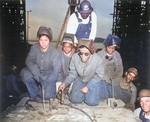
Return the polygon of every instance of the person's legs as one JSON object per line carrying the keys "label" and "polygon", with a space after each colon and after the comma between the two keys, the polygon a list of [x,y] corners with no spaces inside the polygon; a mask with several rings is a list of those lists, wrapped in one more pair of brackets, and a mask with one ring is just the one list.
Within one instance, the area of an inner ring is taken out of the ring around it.
{"label": "person's legs", "polygon": [[107,89],[107,83],[105,81],[101,81],[99,84],[99,92],[100,100],[109,98],[109,93]]}
{"label": "person's legs", "polygon": [[20,73],[20,75],[22,79],[22,80],[26,86],[28,90],[30,97],[37,97],[35,96],[39,95],[39,89],[37,85],[35,80],[34,80],[33,76],[30,71],[29,71],[27,67],[26,67],[22,69]]}
{"label": "person's legs", "polygon": [[[44,89],[45,94],[44,92],[45,95],[46,96],[44,96],[46,100],[50,100],[49,99],[54,97],[56,93],[56,82],[54,82],[56,81],[52,82],[47,86],[43,85]],[[43,91],[42,90],[42,92],[43,92]],[[43,95],[42,94],[42,96],[43,96]]]}
{"label": "person's legs", "polygon": [[112,89],[112,85],[111,85],[107,83],[106,87],[107,85],[108,97],[111,98],[113,97]]}
{"label": "person's legs", "polygon": [[108,93],[106,85],[107,85],[105,81],[102,81],[98,83],[94,83],[96,84],[92,87],[94,88],[89,89],[87,93],[85,95],[85,103],[90,106],[94,106],[98,105],[100,100],[103,99],[109,98],[108,97]]}
{"label": "person's legs", "polygon": [[85,86],[86,86],[87,83],[83,83],[77,78],[76,78],[73,84],[72,90],[71,93],[70,100],[71,102],[77,104],[75,103],[80,103],[84,102],[85,94],[81,92],[81,89]]}

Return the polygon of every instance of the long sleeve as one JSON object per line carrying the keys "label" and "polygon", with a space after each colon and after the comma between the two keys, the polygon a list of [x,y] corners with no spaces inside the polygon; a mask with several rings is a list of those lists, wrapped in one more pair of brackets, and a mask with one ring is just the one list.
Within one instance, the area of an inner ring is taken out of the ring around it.
{"label": "long sleeve", "polygon": [[68,75],[64,82],[67,86],[68,85],[71,83],[76,79],[78,75],[77,76],[77,71],[75,67],[75,62],[74,64],[75,60],[75,57],[73,56],[70,63],[70,70]]}
{"label": "long sleeve", "polygon": [[137,89],[132,83],[132,89],[131,87],[132,92],[130,100],[130,104],[131,102],[134,106],[135,105],[137,94]]}
{"label": "long sleeve", "polygon": [[[66,29],[66,33],[68,33],[75,34],[77,30],[78,26],[78,21],[76,16],[74,12],[70,17],[68,21],[67,28]],[[78,41],[75,35],[74,37],[74,43],[77,43]]]}
{"label": "long sleeve", "polygon": [[59,54],[58,54],[54,57],[53,61],[53,65],[52,63],[53,67],[53,70],[48,77],[43,83],[45,87],[49,86],[51,84],[49,83],[56,82],[57,78],[61,68],[61,62]]}
{"label": "long sleeve", "polygon": [[96,36],[97,30],[97,16],[93,11],[91,15],[92,15],[92,23],[91,32],[89,38],[89,39],[93,39],[94,42]]}
{"label": "long sleeve", "polygon": [[117,67],[116,65],[116,71],[115,71],[113,76],[112,79],[114,82],[113,81],[113,86],[120,84],[120,80],[121,80],[123,74],[123,70],[122,59],[120,55],[116,50],[115,53],[116,63]]}
{"label": "long sleeve", "polygon": [[33,75],[35,79],[39,82],[40,70],[36,63],[36,54],[34,53],[36,53],[33,47],[31,47],[31,50],[30,50],[26,59],[25,63],[28,68]]}

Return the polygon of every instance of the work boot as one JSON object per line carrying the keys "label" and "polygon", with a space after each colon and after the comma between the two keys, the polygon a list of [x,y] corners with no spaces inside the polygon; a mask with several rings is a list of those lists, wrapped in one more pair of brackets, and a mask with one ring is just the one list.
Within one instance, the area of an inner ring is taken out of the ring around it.
{"label": "work boot", "polygon": [[42,100],[38,95],[34,97],[30,97],[29,101],[40,102],[42,102]]}

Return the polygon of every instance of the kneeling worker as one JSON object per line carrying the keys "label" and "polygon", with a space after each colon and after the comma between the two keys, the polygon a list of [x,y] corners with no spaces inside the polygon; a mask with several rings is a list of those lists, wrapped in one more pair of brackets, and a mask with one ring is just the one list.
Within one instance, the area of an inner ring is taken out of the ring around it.
{"label": "kneeling worker", "polygon": [[[34,44],[31,48],[26,59],[26,67],[21,70],[20,75],[22,79],[22,80],[27,87],[30,97],[30,99],[28,100],[39,102],[37,101],[41,101],[42,96],[44,95],[44,98],[48,100],[54,96],[56,92],[56,82],[58,75],[58,74],[60,71],[61,64],[59,54],[57,50],[53,47],[50,44],[50,43],[52,39],[52,32],[51,28],[44,26],[42,26],[38,29],[37,36],[39,43]],[[43,85],[44,86],[43,90],[40,89],[40,85]],[[44,91],[43,93],[42,95],[42,91]],[[39,84],[39,86],[37,85],[38,84]]]}
{"label": "kneeling worker", "polygon": [[80,103],[84,102],[88,105],[90,106],[94,106],[99,104],[100,99],[103,99],[108,98],[108,94],[106,86],[107,86],[106,82],[102,80],[104,73],[104,64],[103,60],[99,54],[94,53],[93,46],[93,41],[85,39],[80,39],[78,45],[78,50],[79,52],[74,54],[72,57],[70,64],[70,69],[69,74],[67,77],[60,86],[59,89],[63,90],[63,89],[71,83],[74,82],[73,85],[71,93],[70,100],[73,103]]}

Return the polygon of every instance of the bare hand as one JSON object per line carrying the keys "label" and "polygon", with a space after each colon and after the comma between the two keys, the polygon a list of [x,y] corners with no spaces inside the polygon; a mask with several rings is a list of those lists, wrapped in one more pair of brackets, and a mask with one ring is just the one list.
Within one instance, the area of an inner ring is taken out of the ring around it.
{"label": "bare hand", "polygon": [[58,89],[63,91],[64,90],[66,86],[65,87],[65,83],[62,83],[59,87]]}
{"label": "bare hand", "polygon": [[88,89],[88,87],[86,86],[82,88],[81,91],[83,93],[87,93]]}

